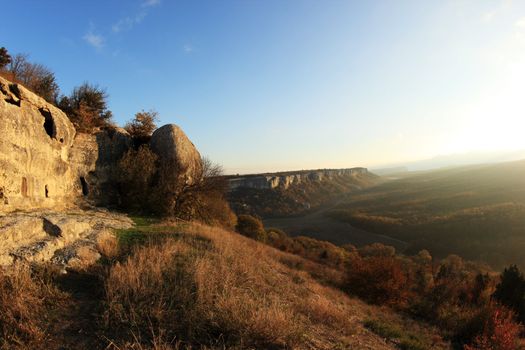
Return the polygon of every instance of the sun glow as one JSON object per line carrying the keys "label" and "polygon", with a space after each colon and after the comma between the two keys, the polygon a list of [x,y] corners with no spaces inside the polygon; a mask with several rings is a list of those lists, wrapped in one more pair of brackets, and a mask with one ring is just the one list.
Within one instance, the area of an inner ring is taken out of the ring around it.
{"label": "sun glow", "polygon": [[[458,128],[448,135],[444,148],[451,152],[457,152],[477,150],[502,150],[521,149],[525,148],[525,97],[524,93],[525,71],[525,60],[521,59],[507,64],[502,67],[503,78],[498,84],[488,87],[475,103],[468,104],[454,114],[457,118]],[[525,53],[517,57],[525,58]]]}

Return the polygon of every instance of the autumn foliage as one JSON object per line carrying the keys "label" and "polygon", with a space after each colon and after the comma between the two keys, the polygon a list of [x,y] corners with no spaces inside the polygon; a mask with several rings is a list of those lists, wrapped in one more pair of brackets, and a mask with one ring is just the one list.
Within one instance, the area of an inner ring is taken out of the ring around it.
{"label": "autumn foliage", "polygon": [[496,305],[490,307],[490,313],[488,318],[485,322],[482,333],[475,337],[474,341],[469,345],[465,345],[464,350],[516,350],[520,348],[517,343],[517,340],[522,329],[522,326],[515,321],[513,313],[508,309],[504,307]]}
{"label": "autumn foliage", "polygon": [[377,256],[379,257],[365,258],[357,259],[347,272],[346,288],[355,294],[372,303],[394,305],[402,304],[406,303],[409,294],[406,288],[407,282],[407,277],[399,261],[394,257]]}

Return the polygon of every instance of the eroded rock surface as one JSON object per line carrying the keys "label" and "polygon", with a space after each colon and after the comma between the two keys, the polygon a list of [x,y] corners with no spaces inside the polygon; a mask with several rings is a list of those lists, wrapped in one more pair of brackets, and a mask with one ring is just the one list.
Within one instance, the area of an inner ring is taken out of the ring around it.
{"label": "eroded rock surface", "polygon": [[[119,195],[115,185],[115,175],[118,162],[133,145],[132,138],[124,129],[113,127],[95,131],[90,134],[76,133],[74,126],[62,111],[22,86],[0,77],[0,266],[11,264],[16,260],[39,261],[49,261],[68,266],[88,264],[98,259],[97,242],[112,235],[113,229],[130,227],[132,223],[126,216],[110,213],[102,209],[83,211],[78,208],[95,205],[108,207],[119,204]],[[151,148],[158,154],[164,165],[177,182],[181,179],[190,184],[203,173],[200,154],[181,129],[175,125],[167,125],[155,131],[151,139]]]}
{"label": "eroded rock surface", "polygon": [[93,134],[78,134],[70,151],[69,160],[74,173],[74,179],[80,187],[79,190],[84,197],[97,205],[106,206],[118,203],[118,194],[114,185],[114,175],[117,164],[122,157],[132,146],[132,140],[129,134],[123,128],[113,128],[99,131]]}
{"label": "eroded rock surface", "polygon": [[11,213],[0,217],[0,265],[9,265],[18,260],[33,262],[43,262],[50,261],[60,265],[74,267],[88,266],[100,258],[98,243],[114,234],[114,229],[123,229],[131,227],[133,223],[127,216],[100,209],[92,210],[73,210],[66,213],[56,212],[21,212]]}
{"label": "eroded rock surface", "polygon": [[174,169],[174,177],[177,175],[183,178],[186,183],[192,183],[202,174],[202,162],[201,157],[196,148],[183,131],[176,125],[172,124],[168,124],[156,130],[153,134],[150,143],[151,148],[160,158],[167,165]]}
{"label": "eroded rock surface", "polygon": [[60,110],[18,84],[14,84],[0,77],[0,212],[29,208],[58,208],[66,206],[74,201],[75,189],[72,180],[72,172],[68,162],[69,150],[73,143],[75,135],[75,129],[65,114]]}

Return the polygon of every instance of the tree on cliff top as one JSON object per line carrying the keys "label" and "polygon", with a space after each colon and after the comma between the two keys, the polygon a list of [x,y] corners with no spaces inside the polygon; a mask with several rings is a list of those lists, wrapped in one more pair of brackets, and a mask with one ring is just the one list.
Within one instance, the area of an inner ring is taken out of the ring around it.
{"label": "tree on cliff top", "polygon": [[142,110],[141,112],[136,113],[134,119],[127,122],[124,128],[134,139],[141,141],[147,142],[151,136],[153,132],[157,127],[156,123],[158,120],[158,114],[155,110],[146,111]]}
{"label": "tree on cliff top", "polygon": [[0,47],[0,69],[11,63],[11,57],[5,47]]}
{"label": "tree on cliff top", "polygon": [[56,104],[59,93],[59,88],[54,73],[48,68],[42,64],[29,62],[27,54],[18,54],[14,56],[10,56],[5,48],[0,48],[0,69],[2,69],[5,77],[14,82],[23,84],[24,86],[51,103]]}
{"label": "tree on cliff top", "polygon": [[86,82],[81,85],[74,88],[73,92],[68,96],[62,96],[57,106],[62,109],[80,131],[90,131],[97,127],[101,127],[109,125],[112,117],[112,113],[108,108],[107,103],[108,95],[105,90],[95,85],[93,85]]}

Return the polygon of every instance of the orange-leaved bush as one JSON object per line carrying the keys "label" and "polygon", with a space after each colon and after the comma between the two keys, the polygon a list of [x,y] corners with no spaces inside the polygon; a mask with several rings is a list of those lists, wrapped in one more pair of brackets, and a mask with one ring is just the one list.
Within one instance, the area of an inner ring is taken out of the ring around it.
{"label": "orange-leaved bush", "polygon": [[503,306],[495,305],[491,305],[489,316],[485,322],[482,333],[475,338],[472,344],[463,346],[465,350],[516,350],[520,348],[518,344],[519,335],[523,327],[515,321],[513,312]]}

